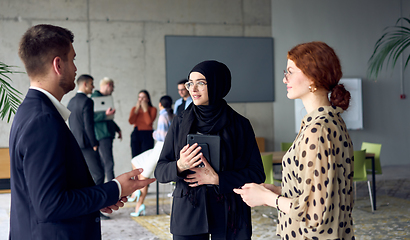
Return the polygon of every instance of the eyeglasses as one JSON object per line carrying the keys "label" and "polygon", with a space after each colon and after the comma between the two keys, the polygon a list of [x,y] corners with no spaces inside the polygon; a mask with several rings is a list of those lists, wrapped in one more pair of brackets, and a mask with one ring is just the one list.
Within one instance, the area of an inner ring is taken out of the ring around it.
{"label": "eyeglasses", "polygon": [[203,81],[199,81],[195,83],[191,82],[189,82],[185,83],[185,86],[188,91],[192,91],[195,85],[197,86],[198,91],[203,91],[205,88],[207,84],[207,83]]}
{"label": "eyeglasses", "polygon": [[288,75],[292,75],[292,74],[297,72],[301,72],[303,71],[299,71],[287,72],[285,69],[284,72],[284,76],[287,81],[288,81]]}

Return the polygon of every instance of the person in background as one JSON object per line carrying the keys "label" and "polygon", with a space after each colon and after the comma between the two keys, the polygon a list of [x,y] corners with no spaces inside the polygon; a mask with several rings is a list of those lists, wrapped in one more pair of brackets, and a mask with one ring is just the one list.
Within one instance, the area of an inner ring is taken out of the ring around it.
{"label": "person in background", "polygon": [[[92,93],[94,86],[93,82],[94,80],[92,76],[84,74],[77,78],[78,92],[69,102],[67,107],[71,112],[70,116],[68,120],[70,128],[80,147],[94,181],[98,185],[104,183],[104,176],[105,178],[104,168],[98,152],[98,142],[95,136],[94,125],[94,105],[93,100],[88,97],[87,95]],[[99,214],[102,220],[110,219],[111,218],[101,213]]]}
{"label": "person in background", "polygon": [[[94,112],[95,131],[96,137],[99,142],[99,151],[100,157],[103,163],[105,174],[107,181],[109,181],[115,177],[114,172],[113,144],[116,133],[118,133],[118,138],[122,139],[121,131],[117,124],[111,118],[107,117],[115,114],[115,108],[109,108],[104,112]],[[91,96],[92,98],[96,97],[107,96],[111,95],[114,90],[114,82],[112,79],[105,77],[100,82],[100,90],[95,90]]]}
{"label": "person in background", "polygon": [[[156,141],[154,148],[146,151],[140,154],[133,158],[131,162],[134,169],[141,168],[145,171],[138,177],[141,179],[147,179],[151,177],[155,168],[164,143],[165,137],[171,124],[172,120],[174,116],[172,108],[172,98],[167,95],[160,97],[159,108],[160,112],[157,125],[157,129],[153,133],[153,137]],[[139,215],[144,214],[145,216],[145,206],[143,203],[148,191],[148,186],[136,191],[128,200],[129,202],[136,200],[137,202],[135,209],[130,215],[134,217],[138,217]]]}
{"label": "person in background", "polygon": [[183,79],[179,81],[177,86],[178,88],[178,92],[181,97],[175,101],[174,108],[174,114],[177,115],[178,115],[183,111],[192,103],[192,99],[190,95],[189,96],[189,92],[185,87],[185,83],[189,81],[187,79]]}
{"label": "person in background", "polygon": [[149,93],[145,90],[141,90],[138,95],[138,100],[135,106],[131,109],[129,117],[129,123],[134,125],[134,129],[131,135],[131,144],[132,156],[133,158],[138,155],[145,151],[154,147],[154,140],[152,137],[153,127],[152,125],[156,118],[157,113],[157,109],[152,105]]}
{"label": "person in background", "polygon": [[77,78],[78,92],[68,103],[67,107],[71,112],[70,116],[68,120],[70,128],[80,147],[89,168],[91,174],[97,186],[98,185],[104,183],[104,169],[98,153],[98,141],[95,136],[94,125],[94,104],[92,99],[86,95],[91,94],[94,87],[94,78],[86,73]]}
{"label": "person in background", "polygon": [[57,26],[41,24],[29,28],[22,37],[19,44],[19,56],[24,64],[30,81],[30,87],[24,100],[19,107],[14,118],[10,133],[9,143],[11,179],[10,177],[11,193],[10,226],[9,239],[58,239],[101,240],[101,231],[100,210],[109,213],[122,207],[128,195],[138,189],[154,181],[154,179],[138,180],[138,176],[143,169],[137,169],[123,174],[105,184],[95,185],[79,146],[75,138],[66,124],[70,111],[60,102],[63,96],[75,88],[75,78],[77,69],[74,63],[76,54],[72,44],[75,38],[71,31]]}
{"label": "person in background", "polygon": [[352,212],[353,204],[353,145],[341,115],[349,106],[350,94],[339,81],[342,76],[341,66],[338,58],[333,49],[323,42],[310,42],[297,45],[288,52],[287,69],[283,81],[287,87],[287,98],[292,99],[301,99],[308,114],[303,118],[299,133],[291,146],[284,156],[282,162],[282,187],[266,184],[247,183],[240,189],[233,190],[242,196],[243,200],[250,206],[266,205],[277,208],[279,220],[277,234],[283,239],[354,239]]}
{"label": "person in background", "polygon": [[[155,170],[155,176],[160,183],[176,182],[176,187],[173,193],[173,200],[170,229],[174,239],[204,239],[208,240],[210,235],[212,239],[251,239],[252,232],[251,215],[250,209],[233,190],[249,182],[261,183],[265,181],[265,176],[261,157],[250,121],[239,114],[231,108],[223,98],[227,95],[231,87],[231,73],[226,65],[217,61],[205,61],[196,65],[189,74],[189,80],[185,85],[193,100],[186,110],[179,115],[175,117],[167,134],[161,154]],[[192,133],[216,135],[220,137],[220,171],[216,172],[205,157],[200,153],[201,147],[196,143],[192,145],[187,145],[187,135]],[[203,168],[196,168],[201,163],[205,164]]]}

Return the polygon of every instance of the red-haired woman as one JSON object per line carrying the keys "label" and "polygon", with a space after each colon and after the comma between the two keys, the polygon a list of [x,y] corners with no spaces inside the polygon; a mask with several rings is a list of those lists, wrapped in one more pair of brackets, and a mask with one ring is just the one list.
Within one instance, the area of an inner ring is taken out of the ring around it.
{"label": "red-haired woman", "polygon": [[[349,107],[350,93],[338,82],[342,76],[341,66],[338,58],[333,49],[323,42],[311,42],[298,45],[291,49],[288,53],[287,69],[283,81],[287,87],[287,98],[292,99],[301,99],[307,112],[302,121],[300,130],[290,149],[286,153],[282,161],[283,170],[281,187],[265,184],[246,184],[240,189],[234,189],[249,206],[267,205],[277,208],[279,213],[279,221],[277,233],[283,239],[354,239],[352,215],[353,201],[352,185],[353,181],[353,146],[344,122],[340,114]],[[328,93],[332,93],[329,100]]]}

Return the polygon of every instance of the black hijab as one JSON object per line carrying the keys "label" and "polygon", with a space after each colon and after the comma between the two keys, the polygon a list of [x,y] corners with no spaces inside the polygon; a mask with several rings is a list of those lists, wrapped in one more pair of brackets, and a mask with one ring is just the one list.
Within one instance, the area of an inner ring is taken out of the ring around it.
{"label": "black hijab", "polygon": [[221,130],[228,122],[227,113],[227,103],[223,98],[229,93],[231,86],[231,75],[230,71],[226,65],[220,62],[213,60],[207,60],[209,61],[204,61],[196,65],[189,73],[198,72],[205,76],[207,83],[209,105],[201,105],[197,106],[193,104],[193,109],[196,116],[196,131],[197,131],[203,134],[215,134]]}

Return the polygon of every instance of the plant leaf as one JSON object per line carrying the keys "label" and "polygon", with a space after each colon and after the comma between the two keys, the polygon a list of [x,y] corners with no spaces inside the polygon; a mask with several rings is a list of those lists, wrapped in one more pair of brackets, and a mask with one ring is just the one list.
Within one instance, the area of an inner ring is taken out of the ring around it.
{"label": "plant leaf", "polygon": [[[377,78],[382,69],[385,62],[388,67],[390,64],[393,70],[398,60],[403,53],[410,45],[410,28],[403,26],[397,26],[401,21],[410,24],[410,19],[402,17],[397,20],[396,25],[385,28],[385,32],[377,41],[374,47],[373,53],[368,62],[368,77],[370,78],[374,77]],[[404,69],[408,66],[410,55],[409,55],[405,64]]]}
{"label": "plant leaf", "polygon": [[1,95],[0,102],[0,119],[3,120],[7,115],[7,122],[9,122],[13,114],[15,114],[19,105],[20,105],[22,98],[22,94],[8,82],[12,82],[11,78],[5,74],[23,73],[23,72],[11,70],[16,66],[9,66],[1,62],[0,63],[0,97]]}

